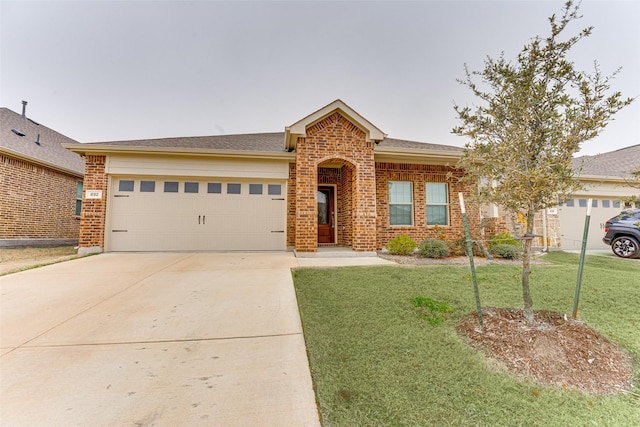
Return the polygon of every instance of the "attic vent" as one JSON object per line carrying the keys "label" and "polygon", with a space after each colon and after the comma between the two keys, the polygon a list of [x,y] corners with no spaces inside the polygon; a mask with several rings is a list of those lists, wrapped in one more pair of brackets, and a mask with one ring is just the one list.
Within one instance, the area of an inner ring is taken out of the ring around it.
{"label": "attic vent", "polygon": [[18,130],[14,129],[12,129],[12,132],[17,135],[22,137],[26,135]]}

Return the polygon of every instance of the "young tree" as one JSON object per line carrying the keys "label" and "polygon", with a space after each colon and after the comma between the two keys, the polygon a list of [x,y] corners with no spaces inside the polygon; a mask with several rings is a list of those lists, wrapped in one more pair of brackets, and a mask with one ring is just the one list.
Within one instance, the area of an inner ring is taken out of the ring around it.
{"label": "young tree", "polygon": [[[468,182],[480,183],[478,201],[498,204],[513,214],[521,214],[526,220],[526,235],[533,235],[534,216],[537,212],[554,205],[580,187],[572,169],[572,157],[580,148],[580,144],[597,136],[620,109],[632,102],[630,98],[624,99],[619,92],[609,93],[610,81],[619,70],[608,76],[602,74],[596,61],[591,75],[577,70],[567,55],[574,45],[591,34],[593,27],[588,27],[575,35],[564,39],[560,37],[571,22],[580,18],[578,14],[579,5],[567,0],[559,19],[554,15],[549,18],[550,35],[543,39],[537,36],[521,50],[514,62],[508,61],[503,52],[497,60],[487,56],[483,71],[470,71],[465,63],[466,78],[457,81],[469,88],[481,102],[481,106],[467,107],[454,106],[461,125],[453,129],[453,133],[471,138],[458,165],[466,171]],[[525,318],[529,324],[533,324],[533,304],[529,288],[530,264],[532,239],[524,239],[522,285]]]}
{"label": "young tree", "polygon": [[[635,188],[640,189],[640,166],[639,166],[628,172],[629,177],[625,180],[628,185]],[[636,195],[633,195],[629,197],[623,198],[625,202],[635,203],[635,207],[640,207],[640,194]]]}

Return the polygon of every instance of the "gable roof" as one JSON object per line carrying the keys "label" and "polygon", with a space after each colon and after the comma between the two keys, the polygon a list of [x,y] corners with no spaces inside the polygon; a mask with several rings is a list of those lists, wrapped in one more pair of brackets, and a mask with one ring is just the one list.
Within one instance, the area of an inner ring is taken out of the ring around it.
{"label": "gable roof", "polygon": [[592,156],[583,156],[573,159],[574,170],[579,174],[578,176],[584,178],[595,178],[597,177],[623,180],[630,177],[629,172],[634,169],[640,167],[640,144],[613,151]]}
{"label": "gable roof", "polygon": [[78,142],[30,119],[12,111],[7,108],[0,108],[0,152],[67,173],[80,177],[84,175],[85,162],[79,155],[65,149],[62,144]]}
{"label": "gable roof", "polygon": [[294,148],[298,137],[302,137],[306,136],[306,129],[337,111],[346,118],[365,132],[366,140],[378,142],[383,140],[387,135],[358,113],[342,101],[338,99],[289,126],[285,127],[285,148],[289,150]]}
{"label": "gable roof", "polygon": [[[65,148],[81,154],[94,153],[127,153],[186,154],[212,154],[248,157],[295,159],[295,153],[286,151],[281,144],[286,133],[278,132],[276,133],[265,133],[166,138],[124,141],[114,141],[87,143],[64,144]],[[388,138],[384,138],[374,149],[374,153],[389,158],[435,156],[451,159],[455,159],[461,156],[463,149],[459,147]]]}
{"label": "gable roof", "polygon": [[456,161],[462,154],[464,150],[458,147],[389,138],[380,130],[339,99],[285,128],[285,133],[265,133],[166,138],[123,141],[113,141],[78,144],[64,144],[65,148],[80,154],[135,153],[153,154],[212,155],[295,160],[295,145],[297,138],[305,135],[307,128],[337,111],[344,115],[365,132],[368,140],[376,142],[374,150],[376,160],[385,161],[450,163]]}

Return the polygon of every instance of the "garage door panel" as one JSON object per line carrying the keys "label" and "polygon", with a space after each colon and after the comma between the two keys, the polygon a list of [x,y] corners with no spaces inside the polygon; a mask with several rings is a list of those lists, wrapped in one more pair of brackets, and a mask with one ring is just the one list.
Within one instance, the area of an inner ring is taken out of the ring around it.
{"label": "garage door panel", "polygon": [[[109,250],[118,251],[222,250],[284,250],[286,246],[285,230],[286,218],[286,202],[283,197],[264,194],[249,194],[249,182],[241,182],[241,194],[226,194],[227,186],[225,181],[218,181],[221,185],[215,186],[222,190],[218,193],[207,193],[207,182],[198,181],[198,193],[186,193],[184,182],[197,182],[189,179],[179,181],[178,192],[165,193],[163,182],[169,180],[175,182],[175,178],[167,179],[160,177],[143,179],[156,181],[155,192],[140,192],[139,178],[126,177],[121,179],[135,180],[134,191],[123,192],[115,191],[110,204]],[[251,181],[262,185],[266,193],[269,184],[278,184],[284,194],[285,182]],[[113,187],[118,188],[116,178]]]}
{"label": "garage door panel", "polygon": [[[586,204],[589,196],[576,196],[572,202],[562,204],[558,211],[561,236],[561,247],[565,250],[580,250],[582,246],[582,242],[587,208]],[[619,200],[612,197],[600,196],[592,196],[592,204],[587,243],[587,249],[605,249],[608,247],[601,241],[605,234],[604,230],[606,221],[619,213],[624,207]]]}

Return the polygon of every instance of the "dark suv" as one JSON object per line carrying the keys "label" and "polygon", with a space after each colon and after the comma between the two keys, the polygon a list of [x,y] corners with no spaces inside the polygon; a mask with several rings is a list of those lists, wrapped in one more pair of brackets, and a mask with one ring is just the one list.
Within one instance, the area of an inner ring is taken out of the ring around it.
{"label": "dark suv", "polygon": [[624,258],[640,258],[640,209],[631,209],[623,211],[618,215],[607,221],[605,225],[605,231],[606,235],[603,239],[604,244],[611,245],[611,248],[615,255]]}

